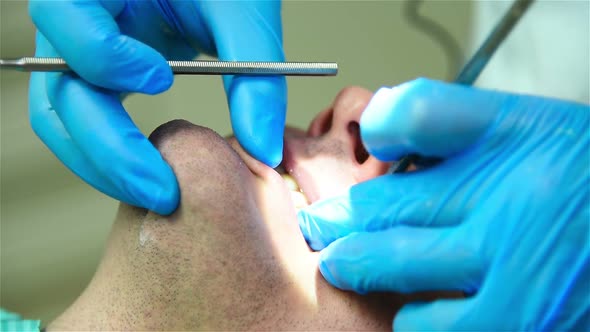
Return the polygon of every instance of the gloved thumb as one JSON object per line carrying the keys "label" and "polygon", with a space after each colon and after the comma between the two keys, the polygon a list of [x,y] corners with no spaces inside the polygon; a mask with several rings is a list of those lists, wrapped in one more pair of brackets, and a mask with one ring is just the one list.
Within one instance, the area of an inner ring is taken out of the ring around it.
{"label": "gloved thumb", "polygon": [[427,79],[419,79],[391,88],[382,88],[376,93],[363,113],[360,123],[361,137],[368,152],[383,161],[397,160],[402,156],[413,153],[429,157],[448,157],[469,147],[478,140],[494,120],[506,97],[498,93],[485,92],[471,87],[455,85]]}

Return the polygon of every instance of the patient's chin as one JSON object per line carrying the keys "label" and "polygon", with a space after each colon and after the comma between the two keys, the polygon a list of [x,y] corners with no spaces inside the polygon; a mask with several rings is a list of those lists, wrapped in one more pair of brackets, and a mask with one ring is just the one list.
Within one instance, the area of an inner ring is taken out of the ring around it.
{"label": "patient's chin", "polygon": [[[217,236],[216,244],[225,241],[231,242],[230,248],[238,245],[249,234],[255,238],[264,236],[261,229],[256,229],[255,224],[261,224],[261,218],[255,196],[256,188],[253,176],[232,147],[220,136],[210,129],[196,125],[184,120],[174,120],[160,126],[150,135],[150,139],[174,171],[179,185],[180,193],[180,203],[174,214],[162,216],[155,213],[123,204],[120,208],[117,220],[139,233],[138,239],[141,248],[153,247],[163,251],[175,251],[179,245],[201,242],[211,242],[202,238],[203,235],[212,234],[213,230],[229,229],[240,236]],[[254,229],[249,231],[244,228]]]}
{"label": "patient's chin", "polygon": [[247,192],[240,192],[239,188],[250,186],[251,175],[239,156],[223,138],[210,129],[196,125],[184,120],[174,120],[160,126],[151,134],[149,138],[172,168],[177,178],[180,189],[180,203],[179,210],[190,208],[201,211],[208,210],[224,209],[232,197],[237,201],[248,197]]}
{"label": "patient's chin", "polygon": [[148,139],[154,144],[154,146],[162,152],[161,149],[165,142],[170,139],[173,139],[176,134],[181,131],[186,130],[199,130],[198,128],[206,129],[206,128],[197,126],[188,121],[181,119],[177,119],[162,124],[153,130]]}
{"label": "patient's chin", "polygon": [[[244,182],[248,181],[249,175],[240,158],[228,143],[224,139],[211,129],[197,125],[185,120],[173,120],[159,126],[150,134],[149,139],[159,151],[166,162],[171,166],[179,184],[180,192],[180,204],[177,210],[171,215],[167,217],[157,216],[166,219],[178,216],[183,210],[190,208],[194,211],[204,212],[224,208],[220,205],[228,203],[227,192],[235,192],[235,187],[243,187]],[[120,209],[137,216],[142,217],[153,212],[123,203],[121,203]]]}

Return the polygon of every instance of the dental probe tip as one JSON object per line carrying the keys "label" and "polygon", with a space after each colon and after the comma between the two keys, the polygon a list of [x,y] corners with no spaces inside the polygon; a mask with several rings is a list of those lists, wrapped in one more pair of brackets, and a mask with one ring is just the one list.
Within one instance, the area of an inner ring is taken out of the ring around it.
{"label": "dental probe tip", "polygon": [[[206,60],[184,61],[174,61],[167,61],[174,74],[199,75],[274,75],[297,76],[333,76],[337,75],[338,69],[337,63],[327,62],[286,62],[242,61],[212,61]],[[22,71],[33,72],[37,71],[46,72],[62,72],[71,70],[64,60],[60,58],[25,57],[18,59],[0,60],[1,69],[14,69]]]}

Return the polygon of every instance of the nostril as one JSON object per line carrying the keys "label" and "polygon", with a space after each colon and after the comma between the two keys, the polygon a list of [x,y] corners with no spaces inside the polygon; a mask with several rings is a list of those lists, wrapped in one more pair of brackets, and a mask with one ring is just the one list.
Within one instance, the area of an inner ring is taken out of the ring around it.
{"label": "nostril", "polygon": [[356,161],[360,164],[362,164],[369,158],[369,154],[363,145],[360,135],[360,127],[358,122],[349,122],[347,129],[352,138],[352,141],[354,149],[354,153]]}

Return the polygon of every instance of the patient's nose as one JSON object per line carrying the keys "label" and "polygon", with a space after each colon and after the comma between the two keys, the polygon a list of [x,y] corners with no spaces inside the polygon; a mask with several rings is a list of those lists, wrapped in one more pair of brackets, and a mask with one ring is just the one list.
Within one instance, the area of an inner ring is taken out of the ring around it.
{"label": "patient's nose", "polygon": [[362,114],[374,94],[366,89],[354,86],[345,88],[338,94],[333,103],[333,105],[316,116],[308,128],[308,135],[312,137],[319,137],[324,136],[326,139],[337,140],[341,142],[344,149],[344,153],[348,155],[355,170],[353,170],[356,180],[363,181],[385,173],[390,165],[380,161],[370,155],[364,147],[361,139],[359,122]]}
{"label": "patient's nose", "polygon": [[358,87],[350,87],[342,90],[328,109],[322,112],[313,120],[308,129],[307,133],[289,128],[285,132],[285,166],[291,175],[293,175],[308,199],[312,203],[318,200],[345,193],[351,186],[383,174],[387,171],[389,165],[378,160],[367,153],[362,144],[359,129],[359,120],[364,109],[371,99],[372,92]]}

